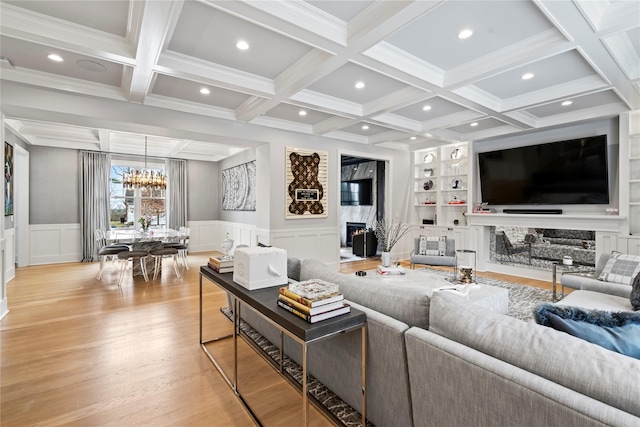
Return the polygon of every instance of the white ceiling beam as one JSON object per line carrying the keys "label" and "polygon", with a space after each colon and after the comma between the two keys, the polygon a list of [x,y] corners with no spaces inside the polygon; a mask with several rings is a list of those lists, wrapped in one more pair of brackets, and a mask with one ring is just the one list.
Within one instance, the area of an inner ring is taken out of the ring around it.
{"label": "white ceiling beam", "polygon": [[338,116],[334,116],[316,124],[313,127],[313,133],[319,135],[325,134],[334,131],[347,127],[356,122],[352,119],[347,118]]}
{"label": "white ceiling beam", "polygon": [[104,129],[100,128],[102,129],[98,129],[98,139],[101,152],[102,151],[106,152],[110,152],[110,132],[108,129]]}
{"label": "white ceiling beam", "polygon": [[170,1],[172,2],[158,1],[146,1],[141,15],[137,18],[141,22],[139,26],[139,35],[136,44],[135,61],[136,65],[132,74],[128,91],[130,101],[142,103],[150,89],[153,77],[154,70],[161,53],[172,33],[177,21],[184,2],[183,0]]}
{"label": "white ceiling beam", "polygon": [[70,22],[43,15],[2,2],[0,2],[0,34],[30,42],[45,45],[126,65],[135,65],[132,46],[127,43],[125,38],[103,32]]}

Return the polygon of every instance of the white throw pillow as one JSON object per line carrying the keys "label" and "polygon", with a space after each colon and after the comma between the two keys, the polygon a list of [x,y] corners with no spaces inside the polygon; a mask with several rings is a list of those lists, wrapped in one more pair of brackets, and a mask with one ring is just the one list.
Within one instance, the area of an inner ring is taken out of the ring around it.
{"label": "white throw pillow", "polygon": [[612,252],[612,253],[604,268],[600,274],[598,280],[615,283],[631,285],[633,279],[640,271],[640,256],[618,253],[620,252]]}
{"label": "white throw pillow", "polygon": [[419,255],[444,256],[446,252],[446,236],[438,237],[420,236]]}

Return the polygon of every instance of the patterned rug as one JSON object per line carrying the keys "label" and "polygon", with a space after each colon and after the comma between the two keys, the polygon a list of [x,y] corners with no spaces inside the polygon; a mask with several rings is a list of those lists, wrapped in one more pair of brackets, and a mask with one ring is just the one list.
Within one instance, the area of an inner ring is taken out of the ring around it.
{"label": "patterned rug", "polygon": [[[532,321],[532,311],[537,304],[552,301],[552,292],[548,290],[520,285],[495,279],[477,278],[478,283],[509,289],[509,310],[507,315],[526,321]],[[343,401],[320,382],[311,375],[308,382],[310,395],[326,409],[333,416],[334,420],[340,423],[345,427],[362,427],[360,413]],[[241,329],[246,335],[253,342],[269,357],[279,366],[280,360],[279,348],[273,344],[256,331],[248,324],[241,320]],[[284,361],[283,366],[285,371],[300,384],[302,383],[302,370],[300,366],[284,354]],[[446,277],[451,276],[451,272],[427,268],[423,268],[423,270]],[[231,320],[232,316],[231,310],[227,308],[220,308],[221,312]],[[376,427],[368,421],[367,421],[367,427]]]}

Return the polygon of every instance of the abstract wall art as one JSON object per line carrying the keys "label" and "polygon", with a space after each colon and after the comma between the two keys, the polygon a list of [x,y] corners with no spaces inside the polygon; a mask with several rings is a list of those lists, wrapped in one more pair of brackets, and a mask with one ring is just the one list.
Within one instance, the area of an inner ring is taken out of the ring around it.
{"label": "abstract wall art", "polygon": [[5,206],[5,216],[9,216],[13,215],[14,211],[13,198],[13,181],[14,161],[13,146],[5,142],[5,150],[4,154],[5,164],[4,168],[5,180],[4,196]]}
{"label": "abstract wall art", "polygon": [[226,169],[222,171],[222,209],[233,211],[256,211],[256,160]]}

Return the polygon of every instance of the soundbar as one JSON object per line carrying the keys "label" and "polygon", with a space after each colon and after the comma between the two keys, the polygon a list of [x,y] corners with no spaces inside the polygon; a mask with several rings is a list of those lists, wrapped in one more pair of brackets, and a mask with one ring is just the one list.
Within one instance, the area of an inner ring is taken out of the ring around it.
{"label": "soundbar", "polygon": [[503,213],[508,214],[562,214],[562,209],[503,209]]}

